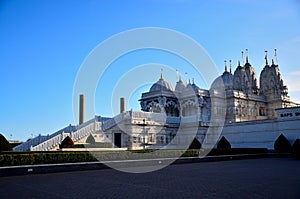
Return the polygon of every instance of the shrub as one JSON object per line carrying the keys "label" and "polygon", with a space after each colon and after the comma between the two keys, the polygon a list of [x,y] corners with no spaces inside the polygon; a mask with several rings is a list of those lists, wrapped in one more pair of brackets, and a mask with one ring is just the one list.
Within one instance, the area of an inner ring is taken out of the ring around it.
{"label": "shrub", "polygon": [[1,133],[0,135],[0,151],[11,151],[12,149],[11,145],[9,143],[6,139]]}
{"label": "shrub", "polygon": [[[199,154],[199,149],[179,150],[157,150],[145,149],[147,150],[115,151],[95,151],[91,152],[83,151],[69,151],[33,152],[6,152],[0,153],[0,166],[11,166],[24,165],[47,164],[65,163],[78,162],[105,161],[113,160],[144,159],[151,158],[149,159],[158,158],[176,158],[180,156],[183,157],[197,157]],[[208,155],[221,155],[244,154],[249,154],[266,153],[268,149],[260,148],[234,148],[232,149],[213,149]]]}
{"label": "shrub", "polygon": [[74,144],[73,140],[68,136],[62,141],[62,142],[60,146],[60,148],[72,148]]}
{"label": "shrub", "polygon": [[13,148],[23,143],[19,142],[17,143],[10,143],[11,147]]}
{"label": "shrub", "polygon": [[189,149],[184,152],[181,156],[182,157],[195,157],[199,156],[199,152],[200,148],[196,148],[198,149]]}
{"label": "shrub", "polygon": [[218,143],[217,146],[218,149],[230,149],[231,147],[231,145],[227,139],[223,136],[222,137]]}
{"label": "shrub", "polygon": [[134,153],[151,153],[157,151],[154,149],[144,149],[142,150],[128,150],[129,152]]}
{"label": "shrub", "polygon": [[90,148],[112,148],[112,143],[110,142],[97,142],[93,144],[89,144],[85,145],[85,147]]}
{"label": "shrub", "polygon": [[188,149],[200,149],[201,147],[201,143],[199,142],[197,138],[194,138]]}
{"label": "shrub", "polygon": [[92,134],[91,134],[87,137],[86,142],[86,143],[95,144],[95,140]]}
{"label": "shrub", "polygon": [[56,151],[54,152],[16,152],[0,154],[0,166],[13,166],[24,165],[45,164],[67,163],[76,162],[83,162],[96,161],[95,157],[94,157],[88,152],[68,152]]}
{"label": "shrub", "polygon": [[292,151],[291,149],[293,157],[298,158],[296,159],[300,159],[300,139],[296,139],[293,145],[292,146]]}
{"label": "shrub", "polygon": [[285,152],[291,152],[291,145],[289,141],[287,139],[282,133],[277,139],[274,144],[274,147],[275,151],[280,153]]}

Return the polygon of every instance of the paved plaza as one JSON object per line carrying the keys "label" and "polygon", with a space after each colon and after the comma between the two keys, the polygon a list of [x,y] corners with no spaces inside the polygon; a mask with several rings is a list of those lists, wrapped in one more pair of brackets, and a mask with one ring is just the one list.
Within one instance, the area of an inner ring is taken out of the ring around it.
{"label": "paved plaza", "polygon": [[139,174],[125,173],[110,169],[100,170],[44,174],[22,176],[0,177],[0,198],[74,198],[181,198],[300,198],[300,161],[288,158],[267,158],[265,159],[239,160],[230,161],[208,162],[188,164],[178,164],[169,166],[161,170],[149,173]]}

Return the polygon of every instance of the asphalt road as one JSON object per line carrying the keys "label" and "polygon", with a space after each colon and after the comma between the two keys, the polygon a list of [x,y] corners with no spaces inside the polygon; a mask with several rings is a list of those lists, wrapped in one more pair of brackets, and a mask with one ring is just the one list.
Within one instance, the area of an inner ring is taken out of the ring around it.
{"label": "asphalt road", "polygon": [[40,198],[44,199],[49,198],[137,198],[273,198],[300,198],[300,161],[288,158],[267,158],[265,159],[237,160],[231,161],[208,162],[188,164],[182,164],[172,165],[158,171],[148,173],[138,174],[126,173],[110,169],[59,173],[4,177],[0,178],[0,198]]}

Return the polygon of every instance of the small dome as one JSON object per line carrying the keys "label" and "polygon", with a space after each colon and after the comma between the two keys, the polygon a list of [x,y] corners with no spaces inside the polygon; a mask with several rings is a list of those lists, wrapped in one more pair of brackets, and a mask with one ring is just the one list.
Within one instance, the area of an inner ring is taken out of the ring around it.
{"label": "small dome", "polygon": [[229,89],[233,88],[233,75],[230,73],[226,71],[225,71],[222,75],[215,79],[215,80],[212,85],[212,88],[220,88]]}
{"label": "small dome", "polygon": [[194,83],[194,79],[191,85],[190,81],[189,79],[189,82],[185,88],[185,91],[189,92],[190,91],[194,91],[192,92],[198,93],[198,92],[200,88]]}
{"label": "small dome", "polygon": [[194,79],[193,82],[191,86],[192,86],[195,91],[198,91],[200,88],[194,83]]}
{"label": "small dome", "polygon": [[185,88],[185,86],[181,79],[181,77],[180,77],[178,82],[176,84],[175,91],[183,91]]}
{"label": "small dome", "polygon": [[160,78],[155,84],[154,83],[151,87],[149,92],[160,91],[164,90],[165,91],[173,91],[173,89],[171,85],[163,79],[163,78],[162,74]]}

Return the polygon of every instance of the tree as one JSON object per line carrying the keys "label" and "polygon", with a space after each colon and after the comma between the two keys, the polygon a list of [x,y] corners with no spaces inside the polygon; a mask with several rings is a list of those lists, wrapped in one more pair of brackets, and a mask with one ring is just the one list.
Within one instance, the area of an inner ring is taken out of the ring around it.
{"label": "tree", "polygon": [[277,139],[274,144],[274,147],[275,151],[280,153],[285,152],[291,152],[291,145],[289,141],[287,139],[282,133]]}
{"label": "tree", "polygon": [[291,149],[293,157],[298,158],[296,159],[300,159],[300,139],[296,139],[293,145],[292,146],[292,151]]}
{"label": "tree", "polygon": [[71,148],[74,144],[73,140],[68,136],[67,136],[62,142],[60,146],[60,148]]}
{"label": "tree", "polygon": [[231,147],[231,145],[227,139],[223,136],[222,137],[218,143],[217,146],[218,149],[230,149]]}
{"label": "tree", "polygon": [[201,144],[198,140],[197,138],[194,138],[191,144],[190,143],[189,149],[200,149],[201,148]]}
{"label": "tree", "polygon": [[95,140],[92,134],[91,134],[87,137],[86,142],[86,143],[95,144]]}
{"label": "tree", "polygon": [[1,134],[0,135],[0,151],[11,151],[12,149],[11,145],[9,143],[5,137]]}

